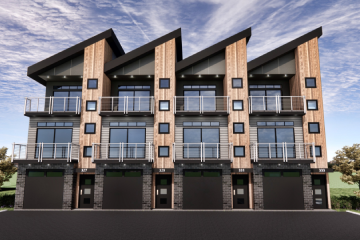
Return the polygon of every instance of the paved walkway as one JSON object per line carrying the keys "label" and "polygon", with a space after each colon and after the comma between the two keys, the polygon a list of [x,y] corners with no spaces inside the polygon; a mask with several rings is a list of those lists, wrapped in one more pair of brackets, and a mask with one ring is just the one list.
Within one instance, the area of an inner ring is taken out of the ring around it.
{"label": "paved walkway", "polygon": [[220,240],[224,239],[285,240],[323,240],[342,239],[351,240],[360,239],[360,216],[344,212],[239,212],[233,211],[229,212],[189,211],[185,212],[177,211],[118,211],[114,212],[108,211],[101,212],[97,211],[74,211],[54,212],[44,211],[40,212],[32,211],[17,211],[0,213],[1,239],[7,240],[16,239],[56,240],[73,239],[107,239],[111,240],[118,239],[172,239],[204,239],[208,240],[215,239]]}

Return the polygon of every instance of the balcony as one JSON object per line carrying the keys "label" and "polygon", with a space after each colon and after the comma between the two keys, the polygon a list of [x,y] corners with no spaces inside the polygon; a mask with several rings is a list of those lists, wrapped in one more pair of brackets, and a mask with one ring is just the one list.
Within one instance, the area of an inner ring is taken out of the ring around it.
{"label": "balcony", "polygon": [[146,143],[92,143],[92,162],[97,163],[116,163],[123,162],[136,163],[140,163],[153,162],[154,158],[154,146],[152,142]]}
{"label": "balcony", "polygon": [[144,97],[133,97],[126,96],[122,97],[99,97],[99,107],[98,111],[100,115],[110,116],[113,115],[149,115],[154,114],[154,96]]}
{"label": "balcony", "polygon": [[232,143],[205,143],[173,143],[173,150],[172,154],[173,162],[188,163],[196,163],[200,162],[213,163],[229,163],[233,161],[233,147]]}
{"label": "balcony", "polygon": [[256,115],[293,115],[295,114],[302,115],[306,114],[306,109],[305,96],[249,96],[249,114]]}
{"label": "balcony", "polygon": [[69,116],[80,115],[81,111],[81,98],[77,97],[44,97],[40,98],[25,98],[24,115],[27,116],[47,116],[52,115],[65,116]]}
{"label": "balcony", "polygon": [[174,99],[175,106],[174,107],[174,114],[179,115],[226,115],[230,113],[230,100],[228,96],[175,96]]}
{"label": "balcony", "polygon": [[253,143],[250,145],[251,159],[253,162],[270,163],[279,163],[283,162],[294,163],[315,163],[316,160],[314,152],[315,152],[315,143],[289,143],[283,142],[285,143]]}
{"label": "balcony", "polygon": [[79,159],[79,145],[72,143],[43,143],[21,144],[17,144],[13,143],[12,154],[12,162],[17,163],[39,163],[43,162],[52,163],[77,162]]}

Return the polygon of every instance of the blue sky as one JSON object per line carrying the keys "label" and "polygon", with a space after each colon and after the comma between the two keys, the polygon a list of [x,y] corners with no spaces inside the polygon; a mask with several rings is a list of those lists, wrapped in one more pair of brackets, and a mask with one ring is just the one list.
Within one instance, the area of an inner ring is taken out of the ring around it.
{"label": "blue sky", "polygon": [[154,0],[150,1],[98,0],[79,1],[75,0],[60,1],[56,0],[14,0],[0,2],[0,145],[10,148],[12,142],[27,143],[28,118],[23,116],[24,97],[40,97],[46,95],[44,87],[26,76],[27,67],[112,27],[125,51],[128,52],[177,28],[182,28],[183,53],[185,58],[215,43],[252,26],[252,36],[248,45],[248,61],[253,59],[318,27],[323,25],[323,35],[319,41],[328,153],[328,160],[332,159],[336,150],[345,145],[360,143],[360,83],[359,79],[360,67],[360,5],[358,0],[297,0],[293,1],[275,0],[262,1],[258,0]]}

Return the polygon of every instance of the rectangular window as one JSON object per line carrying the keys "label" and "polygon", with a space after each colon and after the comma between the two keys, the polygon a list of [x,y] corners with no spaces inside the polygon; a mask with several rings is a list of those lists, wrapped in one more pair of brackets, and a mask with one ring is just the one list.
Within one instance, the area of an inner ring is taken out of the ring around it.
{"label": "rectangular window", "polygon": [[218,170],[214,170],[210,171],[212,170],[208,170],[203,172],[203,177],[221,177],[221,172]]}
{"label": "rectangular window", "polygon": [[158,149],[158,157],[169,157],[169,147],[167,146],[159,146]]}
{"label": "rectangular window", "polygon": [[320,133],[319,123],[317,122],[310,122],[308,123],[309,133]]}
{"label": "rectangular window", "polygon": [[160,79],[160,81],[159,88],[162,89],[169,89],[170,87],[170,79],[166,78],[167,79]]}
{"label": "rectangular window", "polygon": [[63,172],[61,171],[48,171],[46,174],[47,177],[63,177]]}
{"label": "rectangular window", "polygon": [[233,78],[232,81],[232,88],[241,88],[243,87],[242,82],[242,78]]}
{"label": "rectangular window", "polygon": [[285,122],[285,126],[294,126],[294,122]]}
{"label": "rectangular window", "polygon": [[285,171],[283,173],[283,177],[300,177],[300,172],[298,171],[287,171],[289,172]]}
{"label": "rectangular window", "polygon": [[105,176],[108,177],[121,177],[123,176],[123,172],[121,171],[109,171],[109,170],[105,172]]}
{"label": "rectangular window", "polygon": [[307,100],[307,110],[318,110],[318,107],[317,100]]}
{"label": "rectangular window", "polygon": [[28,173],[28,176],[31,177],[43,177],[45,176],[45,172],[43,171],[30,170]]}
{"label": "rectangular window", "polygon": [[159,111],[169,111],[170,109],[170,101],[168,100],[160,100],[159,103]]}
{"label": "rectangular window", "polygon": [[244,123],[233,123],[233,133],[244,133]]}
{"label": "rectangular window", "polygon": [[169,132],[169,123],[159,123],[159,134],[168,134]]}
{"label": "rectangular window", "polygon": [[88,79],[87,85],[87,89],[97,89],[98,87],[98,79]]}
{"label": "rectangular window", "polygon": [[[146,140],[146,128],[110,128],[109,153],[109,158],[119,158],[120,155],[126,158],[145,158],[146,146],[145,142]],[[119,143],[124,143],[122,149],[119,145]]]}
{"label": "rectangular window", "polygon": [[264,171],[264,176],[267,177],[281,177],[281,172],[280,171],[278,172],[272,172],[266,171],[265,173]]}
{"label": "rectangular window", "polygon": [[243,146],[234,146],[234,157],[245,157],[245,147]]}
{"label": "rectangular window", "polygon": [[96,109],[97,101],[86,101],[86,111],[96,111]]}
{"label": "rectangular window", "polygon": [[85,123],[85,134],[95,134],[96,124],[97,123]]}
{"label": "rectangular window", "polygon": [[233,110],[236,111],[242,111],[243,109],[243,100],[233,100]]}
{"label": "rectangular window", "polygon": [[194,171],[188,170],[184,170],[184,176],[187,177],[201,177],[202,173],[201,175],[201,171]]}
{"label": "rectangular window", "polygon": [[[315,157],[321,157],[322,155],[321,150],[321,146],[315,146]],[[314,147],[310,146],[310,156],[313,157],[313,148]]]}
{"label": "rectangular window", "polygon": [[92,155],[92,146],[84,146],[83,157],[91,157]]}
{"label": "rectangular window", "polygon": [[[41,128],[37,130],[37,136],[36,143],[43,143],[43,147],[42,156],[44,158],[67,158],[69,153],[68,149],[69,145],[67,144],[72,142],[72,129],[58,128],[54,129],[54,128]],[[39,150],[37,144],[35,151],[35,158],[38,158]],[[58,143],[55,146],[54,143]],[[54,155],[56,151],[56,156]]]}
{"label": "rectangular window", "polygon": [[141,171],[139,170],[130,170],[132,171],[126,170],[124,176],[127,177],[141,177]]}
{"label": "rectangular window", "polygon": [[316,88],[316,78],[305,78],[305,84],[306,88]]}
{"label": "rectangular window", "polygon": [[46,122],[38,122],[37,125],[38,127],[42,127],[46,126]]}

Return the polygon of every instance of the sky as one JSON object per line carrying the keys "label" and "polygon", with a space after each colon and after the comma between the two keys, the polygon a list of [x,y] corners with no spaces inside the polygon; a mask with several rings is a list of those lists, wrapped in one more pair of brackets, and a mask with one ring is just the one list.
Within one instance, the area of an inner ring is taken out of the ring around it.
{"label": "sky", "polygon": [[84,1],[72,0],[63,1],[55,0],[10,0],[0,2],[0,146],[11,148],[11,143],[26,143],[29,119],[23,115],[24,97],[44,97],[46,88],[27,76],[27,67],[36,63],[110,28],[114,31],[125,51],[128,52],[176,29],[181,28],[182,32],[183,58],[185,58],[249,27],[252,27],[252,35],[247,48],[249,61],[262,55],[322,25],[324,33],[319,42],[328,160],[332,160],[336,151],[345,146],[360,142],[360,83],[359,79],[360,67],[360,4],[358,0],[296,0],[292,1],[276,0],[154,0],[145,1],[112,0],[88,0]]}

